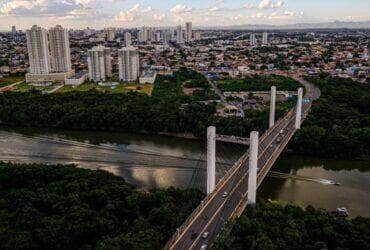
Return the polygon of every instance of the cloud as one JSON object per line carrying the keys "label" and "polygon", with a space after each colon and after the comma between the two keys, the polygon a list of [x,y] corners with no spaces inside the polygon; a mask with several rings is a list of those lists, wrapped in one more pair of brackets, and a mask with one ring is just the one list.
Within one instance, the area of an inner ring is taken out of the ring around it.
{"label": "cloud", "polygon": [[87,8],[85,7],[93,1],[91,0],[38,0],[12,0],[6,2],[0,3],[0,13],[9,15],[22,16],[22,17],[33,16],[47,15],[52,16],[52,15],[59,16],[64,16],[68,13],[74,10]]}
{"label": "cloud", "polygon": [[179,5],[177,5],[170,9],[170,12],[176,14],[182,14],[187,13],[192,11],[192,8],[185,5],[177,4]]}
{"label": "cloud", "polygon": [[153,8],[150,6],[148,6],[141,12],[146,13],[153,11]]}
{"label": "cloud", "polygon": [[154,20],[157,21],[163,21],[165,18],[166,17],[165,14],[154,14],[153,17]]}
{"label": "cloud", "polygon": [[282,12],[275,12],[267,14],[268,13],[259,12],[252,15],[251,14],[251,18],[256,19],[270,19],[268,20],[275,19],[283,19],[287,20],[295,18],[299,18],[303,16],[304,15],[303,12],[297,12],[286,10]]}
{"label": "cloud", "polygon": [[246,5],[245,3],[243,7],[246,9],[250,9],[254,8],[254,5],[251,3],[246,3]]}
{"label": "cloud", "polygon": [[115,16],[115,20],[121,22],[131,22],[135,20],[135,16],[132,12],[128,11],[122,11],[117,15]]}
{"label": "cloud", "polygon": [[130,9],[126,11],[122,11],[117,14],[114,18],[116,21],[123,22],[132,22],[135,20],[140,9],[140,4],[136,4],[132,6],[131,9]]}
{"label": "cloud", "polygon": [[128,11],[131,12],[135,12],[139,11],[140,7],[140,4],[137,4],[133,5],[133,7]]}
{"label": "cloud", "polygon": [[262,0],[258,5],[258,9],[274,9],[282,7],[285,4],[283,3],[285,2],[281,1],[274,2],[270,0]]}
{"label": "cloud", "polygon": [[213,8],[209,8],[208,11],[211,12],[217,12],[221,10],[217,7],[211,7]]}

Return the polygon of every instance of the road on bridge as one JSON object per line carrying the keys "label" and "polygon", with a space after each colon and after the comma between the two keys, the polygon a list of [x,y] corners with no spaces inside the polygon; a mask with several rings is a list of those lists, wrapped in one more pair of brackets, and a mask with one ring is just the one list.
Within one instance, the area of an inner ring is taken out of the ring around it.
{"label": "road on bridge", "polygon": [[[211,244],[227,221],[241,215],[246,205],[247,194],[248,190],[248,175],[249,167],[248,165],[249,151],[241,157],[241,158],[217,185],[215,191],[211,194],[206,199],[191,216],[173,238],[167,243],[167,248],[172,249],[200,249]],[[258,160],[258,185],[261,183],[268,172],[295,132],[295,107],[286,116],[281,119],[260,138]],[[300,78],[299,80],[306,88],[306,93],[305,97],[312,100],[320,97],[320,91],[313,85]],[[302,109],[302,113],[303,119],[307,115],[312,103],[304,103]]]}

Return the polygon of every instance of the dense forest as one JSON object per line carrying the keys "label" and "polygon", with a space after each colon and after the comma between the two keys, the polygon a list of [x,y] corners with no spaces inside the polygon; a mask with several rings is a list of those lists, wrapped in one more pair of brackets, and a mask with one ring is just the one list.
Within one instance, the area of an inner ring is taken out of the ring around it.
{"label": "dense forest", "polygon": [[302,208],[290,205],[285,206],[264,202],[260,202],[254,207],[247,207],[243,214],[236,222],[231,231],[221,233],[215,244],[214,249],[282,249],[350,249],[363,250],[370,249],[370,219],[360,217],[350,220],[335,217],[328,213],[322,210],[316,210],[312,207],[307,207],[305,211]]}
{"label": "dense forest", "polygon": [[306,79],[313,83],[321,89],[322,94],[319,100],[314,103],[311,113],[305,121],[301,130],[298,132],[290,146],[298,153],[329,158],[346,158],[350,159],[357,158],[365,158],[370,156],[370,89],[369,85],[353,81],[351,79],[310,77]]}
{"label": "dense forest", "polygon": [[233,79],[221,80],[217,81],[217,84],[220,89],[225,92],[229,92],[252,91],[269,91],[272,86],[277,86],[278,90],[293,91],[297,91],[298,88],[303,86],[301,84],[292,78],[278,75],[257,75],[257,74],[250,77],[246,77],[243,79]]}
{"label": "dense forest", "polygon": [[9,249],[161,249],[165,243],[202,199],[203,195],[200,191],[190,189],[182,191],[172,188],[165,190],[153,190],[149,192],[140,192],[121,178],[104,171],[96,171],[80,169],[73,166],[17,165],[0,163],[0,249],[4,250]]}
{"label": "dense forest", "polygon": [[[257,110],[247,110],[245,118],[235,117],[219,117],[214,115],[216,111],[216,103],[204,104],[196,100],[203,99],[198,95],[185,95],[182,91],[182,80],[190,79],[189,84],[204,84],[204,80],[195,71],[182,70],[172,77],[162,77],[156,82],[151,96],[132,92],[125,94],[110,94],[97,91],[57,93],[45,95],[34,91],[26,93],[8,92],[0,95],[0,122],[11,126],[59,128],[77,130],[90,130],[113,131],[135,133],[148,133],[155,134],[159,132],[190,132],[200,136],[205,133],[207,126],[215,125],[220,133],[241,136],[247,136],[251,130],[264,131],[267,127],[269,111],[268,107]],[[292,102],[280,103],[277,107],[277,116],[281,116],[292,106]],[[212,93],[206,90],[206,95],[212,95]]]}

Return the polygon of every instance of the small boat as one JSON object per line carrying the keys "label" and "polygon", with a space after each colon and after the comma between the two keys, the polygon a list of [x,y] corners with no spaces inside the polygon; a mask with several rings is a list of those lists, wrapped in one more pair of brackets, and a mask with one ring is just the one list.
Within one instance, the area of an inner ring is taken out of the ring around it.
{"label": "small boat", "polygon": [[347,217],[349,216],[349,212],[348,212],[347,208],[343,207],[340,207],[335,210],[337,211],[332,212],[334,216],[335,215],[337,217]]}

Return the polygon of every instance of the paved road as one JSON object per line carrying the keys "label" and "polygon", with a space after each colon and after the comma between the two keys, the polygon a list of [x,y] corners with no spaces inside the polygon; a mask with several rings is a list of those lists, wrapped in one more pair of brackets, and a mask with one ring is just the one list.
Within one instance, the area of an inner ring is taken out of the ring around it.
{"label": "paved road", "polygon": [[21,81],[14,83],[0,88],[0,92],[7,91],[10,89],[11,89],[20,84],[24,82],[25,81]]}
{"label": "paved road", "polygon": [[[228,220],[236,215],[236,208],[240,213],[245,205],[246,197],[248,189],[248,159],[249,151],[241,159],[226,182],[218,187],[213,196],[197,214],[186,229],[180,232],[180,236],[170,247],[170,249],[199,249],[203,246],[209,245],[214,240],[221,229]],[[259,175],[262,179],[258,183],[262,182],[264,176],[272,165],[286,144],[295,133],[295,108],[283,118],[278,121],[275,126],[268,131],[260,138],[258,166],[259,170]],[[306,98],[310,98],[314,99],[319,97],[320,93],[313,85],[306,82],[301,81],[307,88]],[[311,104],[305,104],[302,110],[304,116],[309,112]],[[208,236],[203,238],[204,232],[208,232]],[[224,193],[228,194],[224,198]]]}
{"label": "paved road", "polygon": [[220,90],[215,82],[209,79],[208,80],[208,81],[217,95],[219,96],[222,102],[222,103],[226,104],[226,98],[221,90]]}

